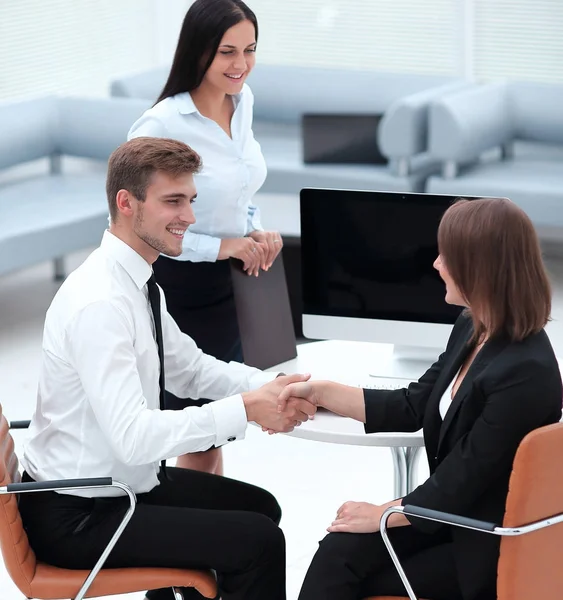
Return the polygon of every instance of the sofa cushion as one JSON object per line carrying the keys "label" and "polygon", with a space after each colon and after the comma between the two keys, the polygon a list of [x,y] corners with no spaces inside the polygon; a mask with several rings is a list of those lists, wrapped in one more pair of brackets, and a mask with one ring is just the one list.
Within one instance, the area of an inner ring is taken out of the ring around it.
{"label": "sofa cushion", "polygon": [[0,274],[70,253],[99,243],[108,223],[108,209],[105,191],[105,172],[81,174],[43,175],[0,186],[0,213],[2,217],[2,225],[0,229]]}
{"label": "sofa cushion", "polygon": [[530,158],[525,159],[498,161],[476,165],[464,170],[454,179],[447,179],[437,176],[430,177],[427,186],[427,191],[433,193],[481,196],[497,196],[508,197],[520,206],[537,226],[563,226],[563,163],[555,160],[539,160]]}

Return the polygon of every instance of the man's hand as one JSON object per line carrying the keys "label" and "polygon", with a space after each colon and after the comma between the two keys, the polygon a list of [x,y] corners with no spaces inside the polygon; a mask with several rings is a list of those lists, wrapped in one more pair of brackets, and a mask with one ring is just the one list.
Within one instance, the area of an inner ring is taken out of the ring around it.
{"label": "man's hand", "polygon": [[317,407],[321,407],[339,415],[349,417],[361,422],[366,422],[364,393],[362,389],[328,381],[316,380],[312,381],[298,382],[288,385],[280,394],[278,404],[280,412],[284,411],[290,398],[300,398],[309,402]]}
{"label": "man's hand", "polygon": [[261,268],[267,271],[271,266],[281,250],[283,246],[283,242],[279,232],[273,231],[252,231],[248,237],[263,245],[266,250],[264,255],[264,259]]}
{"label": "man's hand", "polygon": [[254,391],[242,394],[249,422],[254,421],[266,429],[273,432],[289,432],[316,413],[316,406],[305,400],[299,399],[291,399],[282,411],[278,410],[278,399],[281,392],[287,385],[307,381],[311,375],[303,375],[282,376]]}
{"label": "man's hand", "polygon": [[244,237],[242,238],[230,238],[221,240],[220,251],[219,249],[218,260],[224,260],[230,258],[235,258],[242,261],[244,270],[250,275],[258,276],[259,270],[261,266],[265,261],[265,257],[268,251],[268,245],[258,242],[250,237]]}

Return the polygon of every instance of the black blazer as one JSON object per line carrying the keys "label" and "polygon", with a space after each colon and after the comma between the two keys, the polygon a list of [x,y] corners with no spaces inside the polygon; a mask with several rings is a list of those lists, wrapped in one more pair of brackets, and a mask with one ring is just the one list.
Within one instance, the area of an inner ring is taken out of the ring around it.
{"label": "black blazer", "polygon": [[[393,431],[416,431],[422,427],[430,469],[430,478],[404,498],[402,503],[421,506],[502,524],[512,465],[519,443],[533,429],[560,421],[563,395],[560,372],[552,347],[544,331],[529,336],[521,342],[512,342],[504,337],[489,340],[478,353],[463,380],[443,421],[439,413],[440,399],[472,348],[468,343],[473,333],[472,319],[462,314],[456,322],[445,351],[419,381],[402,390],[365,390],[366,432]],[[495,596],[500,537],[452,527],[451,532],[460,585],[466,600]],[[412,526],[429,533],[435,532],[444,525],[419,519],[411,519]]]}

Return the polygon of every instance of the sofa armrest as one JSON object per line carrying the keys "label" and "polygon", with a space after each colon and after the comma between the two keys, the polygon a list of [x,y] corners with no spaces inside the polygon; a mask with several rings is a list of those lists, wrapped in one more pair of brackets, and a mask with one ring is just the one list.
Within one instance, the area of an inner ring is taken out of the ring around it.
{"label": "sofa armrest", "polygon": [[54,152],[57,115],[57,98],[52,96],[30,100],[4,103],[0,104],[0,130],[1,134],[0,155],[0,169],[7,168],[23,163],[49,156]]}
{"label": "sofa armrest", "polygon": [[169,70],[169,67],[160,67],[132,75],[113,80],[110,85],[110,95],[114,97],[123,97],[144,99],[154,103],[160,94],[166,82]]}
{"label": "sofa armrest", "polygon": [[486,150],[505,145],[513,139],[513,127],[509,112],[506,83],[496,83],[487,85],[471,87],[435,100],[431,103],[429,118],[429,151],[432,156],[442,161],[458,163],[467,163],[475,160]]}
{"label": "sofa armrest", "polygon": [[430,104],[433,100],[466,88],[472,85],[464,81],[457,81],[411,94],[397,100],[387,109],[378,129],[378,144],[383,154],[391,159],[405,159],[426,152],[428,148],[428,115]]}
{"label": "sofa armrest", "polygon": [[103,160],[107,160],[112,152],[121,144],[127,141],[127,134],[133,123],[151,106],[149,101],[131,98],[59,98],[58,125],[56,135],[56,150],[61,154]]}

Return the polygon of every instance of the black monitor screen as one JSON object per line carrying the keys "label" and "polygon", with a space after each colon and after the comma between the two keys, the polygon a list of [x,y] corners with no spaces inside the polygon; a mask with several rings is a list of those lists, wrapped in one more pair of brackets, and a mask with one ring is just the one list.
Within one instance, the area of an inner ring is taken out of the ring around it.
{"label": "black monitor screen", "polygon": [[442,215],[456,198],[451,196],[411,193],[379,192],[340,190],[303,189],[300,197],[302,258],[302,276],[304,313],[317,315],[452,324],[460,313],[460,308],[445,303],[445,285],[432,265],[438,255],[437,230]]}

